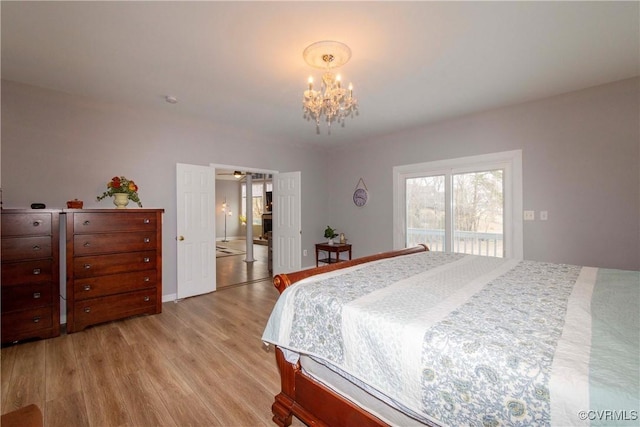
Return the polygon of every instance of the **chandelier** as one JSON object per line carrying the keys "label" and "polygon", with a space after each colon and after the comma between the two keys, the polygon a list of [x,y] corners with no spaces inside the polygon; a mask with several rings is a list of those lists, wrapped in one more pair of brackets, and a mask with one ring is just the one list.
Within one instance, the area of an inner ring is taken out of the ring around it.
{"label": "chandelier", "polygon": [[326,121],[330,134],[332,122],[337,122],[344,126],[344,119],[357,113],[357,101],[353,96],[353,86],[350,82],[347,89],[343,89],[340,74],[336,75],[332,70],[345,64],[351,58],[351,50],[347,45],[334,41],[321,41],[309,45],[303,52],[304,59],[311,66],[325,70],[319,90],[313,90],[313,78],[309,76],[308,89],[304,91],[303,104],[304,118],[308,120],[314,120],[316,124],[316,132],[320,133],[320,120]]}

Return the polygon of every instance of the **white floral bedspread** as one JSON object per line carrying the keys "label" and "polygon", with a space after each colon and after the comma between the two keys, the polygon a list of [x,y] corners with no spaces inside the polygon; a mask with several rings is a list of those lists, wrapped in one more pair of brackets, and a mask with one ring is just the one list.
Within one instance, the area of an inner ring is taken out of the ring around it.
{"label": "white floral bedspread", "polygon": [[[599,271],[575,266],[431,252],[385,260],[307,279],[286,290],[279,299],[262,339],[295,353],[310,355],[362,382],[419,420],[444,425],[512,426],[583,424],[578,411],[595,407],[589,384],[596,372],[605,372],[603,381],[611,381],[611,369],[627,372],[619,376],[623,382],[629,373],[638,375],[638,339],[626,343],[635,355],[618,355],[613,365],[606,353],[590,364],[591,325],[590,304]],[[638,383],[631,381],[626,387],[626,399],[604,409],[633,411],[638,399]],[[639,333],[638,318],[632,315],[623,334]],[[622,281],[635,296],[636,271]]]}

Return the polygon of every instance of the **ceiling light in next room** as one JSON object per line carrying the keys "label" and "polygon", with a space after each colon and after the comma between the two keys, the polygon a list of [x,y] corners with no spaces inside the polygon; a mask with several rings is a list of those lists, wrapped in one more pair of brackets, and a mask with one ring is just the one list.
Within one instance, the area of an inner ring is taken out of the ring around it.
{"label": "ceiling light in next room", "polygon": [[308,89],[304,91],[303,104],[304,118],[308,120],[314,120],[316,124],[316,132],[320,133],[320,120],[326,121],[329,134],[331,129],[331,123],[335,121],[344,125],[344,119],[357,113],[357,101],[353,96],[353,86],[350,82],[347,89],[342,88],[341,76],[334,74],[333,70],[345,64],[351,57],[351,50],[347,45],[334,41],[322,41],[311,44],[304,50],[303,57],[308,65],[325,70],[319,90],[313,90],[313,77],[308,78]]}

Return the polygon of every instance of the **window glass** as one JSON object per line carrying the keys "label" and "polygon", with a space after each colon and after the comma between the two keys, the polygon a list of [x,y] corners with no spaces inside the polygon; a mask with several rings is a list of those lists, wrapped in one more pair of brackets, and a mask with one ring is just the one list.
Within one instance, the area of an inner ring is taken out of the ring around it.
{"label": "window glass", "polygon": [[394,248],[411,247],[421,243],[429,246],[432,251],[456,252],[488,256],[523,258],[522,211],[522,150],[503,152],[394,167]]}
{"label": "window glass", "polygon": [[406,211],[407,237],[406,246],[411,247],[421,243],[426,243],[432,251],[445,251],[445,175],[414,177],[406,179],[406,195],[407,207]]}
{"label": "window glass", "polygon": [[453,252],[503,257],[504,218],[503,169],[494,170],[459,174],[454,174],[452,187],[453,201]]}

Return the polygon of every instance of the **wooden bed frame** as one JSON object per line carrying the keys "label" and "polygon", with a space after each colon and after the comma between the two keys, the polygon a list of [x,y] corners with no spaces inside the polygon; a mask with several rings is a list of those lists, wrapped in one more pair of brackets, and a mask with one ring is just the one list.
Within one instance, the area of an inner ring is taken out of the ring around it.
{"label": "wooden bed frame", "polygon": [[[284,427],[292,423],[292,414],[309,426],[329,426],[333,427],[350,426],[368,427],[389,425],[328,388],[302,373],[299,362],[294,365],[286,361],[283,353],[280,348],[276,347],[276,359],[281,377],[281,392],[275,396],[275,401],[272,406],[273,420],[277,425]],[[280,293],[293,284],[305,278],[324,273],[382,259],[428,251],[428,247],[424,244],[415,247],[382,253],[296,272],[276,275],[273,280],[274,285]]]}

